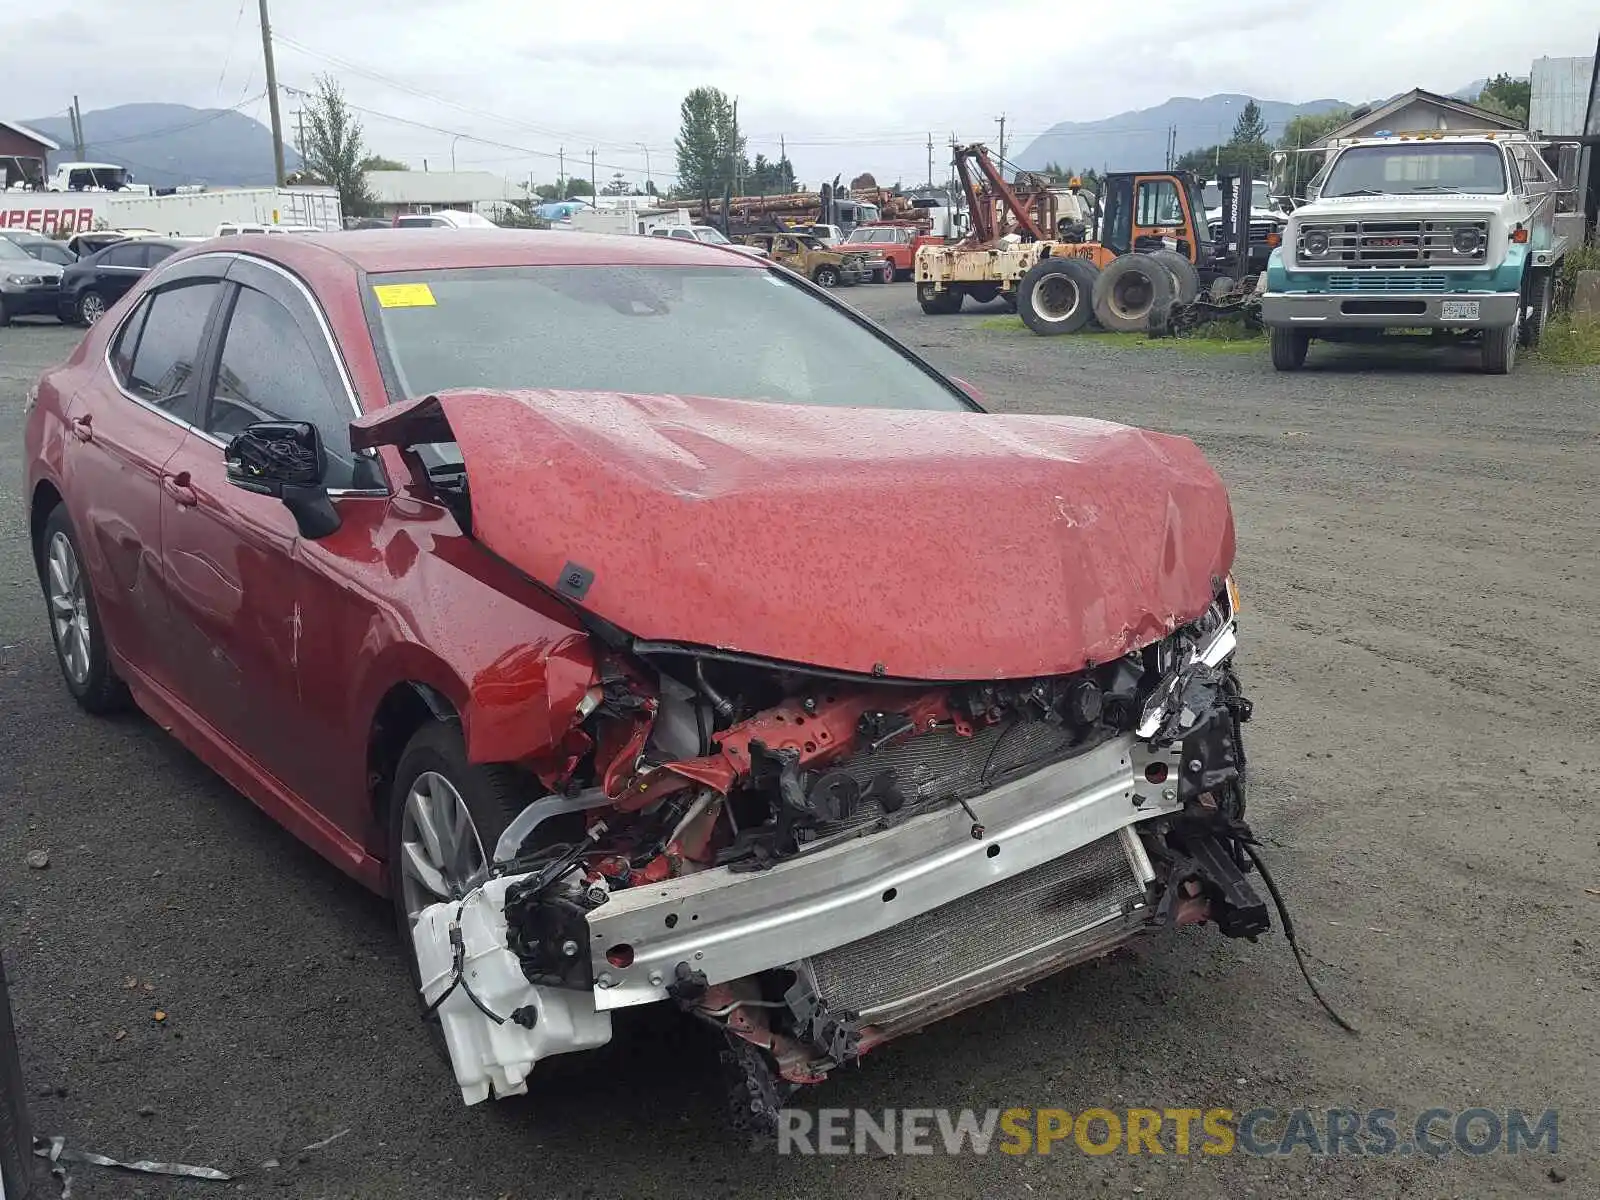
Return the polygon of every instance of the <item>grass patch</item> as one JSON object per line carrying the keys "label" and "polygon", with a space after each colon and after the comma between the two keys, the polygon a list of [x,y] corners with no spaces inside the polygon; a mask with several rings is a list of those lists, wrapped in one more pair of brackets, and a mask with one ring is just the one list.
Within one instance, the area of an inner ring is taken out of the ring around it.
{"label": "grass patch", "polygon": [[[1248,354],[1260,352],[1265,344],[1265,333],[1245,329],[1241,324],[1230,322],[1213,322],[1196,328],[1193,332],[1180,338],[1150,339],[1143,333],[1122,333],[1088,330],[1064,338],[1088,338],[1094,345],[1135,350],[1173,348],[1204,355]],[[985,317],[979,324],[980,328],[1003,333],[1032,337],[1032,333],[1017,315]]]}
{"label": "grass patch", "polygon": [[1589,317],[1579,318],[1565,312],[1551,314],[1541,334],[1536,354],[1540,360],[1563,366],[1600,366],[1600,319]]}

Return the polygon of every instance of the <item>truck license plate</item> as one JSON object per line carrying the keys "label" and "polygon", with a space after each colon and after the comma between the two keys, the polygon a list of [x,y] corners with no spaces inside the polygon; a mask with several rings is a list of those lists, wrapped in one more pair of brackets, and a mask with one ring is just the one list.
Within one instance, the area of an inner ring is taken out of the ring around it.
{"label": "truck license plate", "polygon": [[1446,320],[1479,320],[1480,301],[1457,301],[1447,300],[1442,302],[1441,319]]}

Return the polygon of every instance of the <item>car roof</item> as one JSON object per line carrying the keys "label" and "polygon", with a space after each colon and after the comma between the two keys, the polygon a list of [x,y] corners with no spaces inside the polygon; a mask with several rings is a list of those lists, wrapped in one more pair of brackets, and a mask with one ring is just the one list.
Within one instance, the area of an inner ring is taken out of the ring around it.
{"label": "car roof", "polygon": [[765,270],[762,260],[691,240],[557,231],[529,231],[438,228],[423,239],[404,231],[370,230],[351,238],[348,231],[308,234],[291,238],[246,233],[227,243],[230,251],[251,253],[293,268],[313,271],[331,266],[336,258],[368,274],[473,267],[615,265],[646,266],[736,266]]}

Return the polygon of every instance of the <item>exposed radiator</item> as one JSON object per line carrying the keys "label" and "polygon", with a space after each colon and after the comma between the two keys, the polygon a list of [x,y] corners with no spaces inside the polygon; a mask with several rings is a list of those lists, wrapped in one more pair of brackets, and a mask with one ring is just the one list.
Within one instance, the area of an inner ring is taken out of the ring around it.
{"label": "exposed radiator", "polygon": [[831,1012],[853,1011],[861,1020],[884,1028],[931,1008],[948,1006],[966,992],[991,992],[1011,979],[1022,982],[1081,956],[1082,948],[1101,946],[1107,937],[1141,923],[1146,902],[1145,885],[1153,876],[1137,835],[1129,828],[1098,840],[1074,852],[870,936],[808,959],[805,967],[816,992]]}

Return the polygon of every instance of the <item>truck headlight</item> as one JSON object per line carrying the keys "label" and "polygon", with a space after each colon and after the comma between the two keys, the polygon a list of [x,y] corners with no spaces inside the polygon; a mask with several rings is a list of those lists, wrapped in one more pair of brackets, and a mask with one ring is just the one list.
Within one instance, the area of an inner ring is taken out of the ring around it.
{"label": "truck headlight", "polygon": [[1331,243],[1330,235],[1325,230],[1316,229],[1305,232],[1300,243],[1307,257],[1318,258],[1326,257],[1329,252]]}
{"label": "truck headlight", "polygon": [[1455,251],[1458,255],[1468,256],[1477,254],[1482,247],[1482,235],[1479,229],[1473,226],[1461,226],[1456,229],[1453,235],[1452,244]]}

